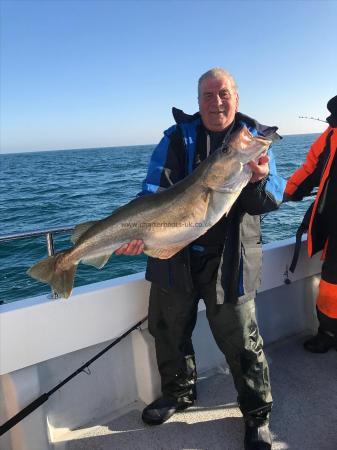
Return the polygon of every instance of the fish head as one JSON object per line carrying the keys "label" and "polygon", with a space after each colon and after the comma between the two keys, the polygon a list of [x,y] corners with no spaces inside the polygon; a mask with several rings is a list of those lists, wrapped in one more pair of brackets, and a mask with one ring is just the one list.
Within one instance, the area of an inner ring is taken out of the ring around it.
{"label": "fish head", "polygon": [[[208,187],[214,190],[223,192],[233,190],[240,189],[249,181],[252,172],[248,164],[251,161],[257,161],[261,155],[265,154],[276,136],[276,127],[270,128],[270,132],[267,137],[259,136],[253,136],[250,132],[247,127],[243,126],[232,135],[227,145],[221,148],[217,149],[209,159],[209,167],[205,174],[205,182]],[[245,174],[244,178],[241,173]]]}
{"label": "fish head", "polygon": [[[237,131],[233,135],[230,140],[228,144],[229,149],[229,153],[243,164],[247,164],[249,162],[254,160],[258,160],[261,155],[267,152],[268,149],[272,142],[277,139],[276,127],[270,127],[267,133],[267,137],[261,136],[255,136],[249,131],[247,127],[243,126]],[[224,153],[226,152],[226,149],[223,149]]]}

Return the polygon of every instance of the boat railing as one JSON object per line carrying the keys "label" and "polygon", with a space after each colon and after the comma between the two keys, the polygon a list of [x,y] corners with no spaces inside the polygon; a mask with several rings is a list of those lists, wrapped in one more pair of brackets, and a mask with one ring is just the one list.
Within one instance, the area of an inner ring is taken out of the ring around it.
{"label": "boat railing", "polygon": [[[3,242],[34,237],[38,237],[45,236],[46,238],[46,243],[47,251],[49,256],[53,256],[55,254],[54,245],[54,235],[59,234],[68,233],[74,230],[75,226],[63,226],[61,227],[47,229],[30,231],[13,233],[10,234],[0,235],[0,244]],[[57,299],[58,297],[57,293],[51,288],[51,293],[50,298]]]}

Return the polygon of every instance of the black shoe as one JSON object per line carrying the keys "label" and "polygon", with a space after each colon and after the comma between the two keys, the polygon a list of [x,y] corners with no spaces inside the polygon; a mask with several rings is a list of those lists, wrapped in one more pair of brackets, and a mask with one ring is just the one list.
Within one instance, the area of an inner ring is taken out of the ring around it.
{"label": "black shoe", "polygon": [[325,353],[331,349],[332,348],[333,348],[337,349],[336,340],[335,338],[323,332],[319,331],[317,335],[307,340],[303,343],[304,348],[308,351],[315,353]]}
{"label": "black shoe", "polygon": [[153,402],[146,407],[143,411],[142,416],[142,420],[146,423],[150,425],[158,425],[163,423],[169,419],[176,411],[180,411],[185,409],[194,404],[194,398],[187,402],[179,400],[173,397],[163,396]]}
{"label": "black shoe", "polygon": [[247,450],[272,450],[272,437],[270,432],[268,423],[260,426],[251,426],[246,424],[245,428],[244,449]]}

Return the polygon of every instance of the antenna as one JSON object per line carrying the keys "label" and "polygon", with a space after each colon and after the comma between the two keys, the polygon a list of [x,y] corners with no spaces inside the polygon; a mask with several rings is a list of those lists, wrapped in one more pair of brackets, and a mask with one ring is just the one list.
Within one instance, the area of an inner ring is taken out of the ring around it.
{"label": "antenna", "polygon": [[309,119],[318,121],[322,122],[327,123],[327,122],[328,121],[317,118],[305,116],[299,116],[300,119]]}

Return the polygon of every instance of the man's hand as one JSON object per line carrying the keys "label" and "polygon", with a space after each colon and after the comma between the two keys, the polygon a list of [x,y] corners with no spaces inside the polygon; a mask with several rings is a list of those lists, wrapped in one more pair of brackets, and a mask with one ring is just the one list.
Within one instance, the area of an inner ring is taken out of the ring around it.
{"label": "man's hand", "polygon": [[144,246],[144,242],[141,240],[132,240],[132,241],[128,243],[123,245],[113,253],[117,254],[115,255],[121,255],[121,254],[130,256],[134,256],[138,255],[143,252]]}
{"label": "man's hand", "polygon": [[253,173],[251,179],[250,178],[250,183],[255,183],[261,180],[266,177],[269,173],[269,156],[266,154],[260,157],[257,163],[253,161],[249,162],[249,165]]}

